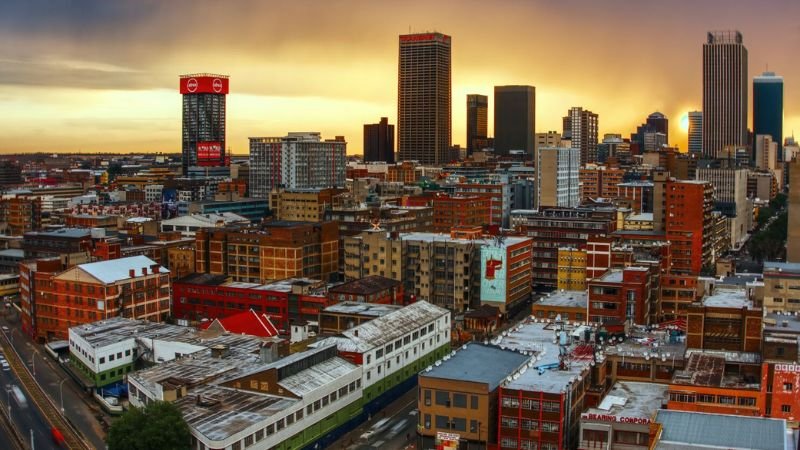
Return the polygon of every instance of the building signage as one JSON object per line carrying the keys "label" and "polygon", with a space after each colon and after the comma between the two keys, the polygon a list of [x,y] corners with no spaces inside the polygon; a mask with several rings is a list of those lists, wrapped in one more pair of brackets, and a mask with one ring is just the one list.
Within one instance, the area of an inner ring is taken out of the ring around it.
{"label": "building signage", "polygon": [[205,166],[222,165],[222,142],[197,142],[197,162],[199,166]]}
{"label": "building signage", "polygon": [[437,450],[457,450],[459,445],[460,435],[452,433],[441,432],[437,432],[436,437],[436,446]]}
{"label": "building signage", "polygon": [[800,365],[796,364],[775,364],[774,368],[776,373],[777,372],[790,372],[795,373],[800,372]]}
{"label": "building signage", "polygon": [[229,94],[229,79],[226,77],[210,75],[212,76],[189,76],[180,78],[180,94],[198,94],[202,93],[223,94]]}
{"label": "building signage", "polygon": [[506,283],[507,263],[506,258],[507,250],[505,246],[486,245],[481,248],[481,301],[506,303]]}
{"label": "building signage", "polygon": [[651,420],[647,418],[619,416],[603,414],[584,413],[580,416],[582,420],[586,420],[606,422],[611,422],[631,424],[649,424]]}

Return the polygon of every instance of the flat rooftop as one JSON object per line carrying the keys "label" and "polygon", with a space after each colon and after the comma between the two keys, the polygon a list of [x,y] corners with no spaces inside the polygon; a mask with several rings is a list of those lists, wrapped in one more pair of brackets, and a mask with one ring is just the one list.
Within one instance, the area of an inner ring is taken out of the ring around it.
{"label": "flat rooftop", "polygon": [[763,320],[763,327],[764,331],[783,333],[800,333],[800,315],[789,313],[770,312],[772,313],[766,313]]}
{"label": "flat rooftop", "polygon": [[659,450],[667,450],[711,448],[738,450],[788,450],[795,447],[788,445],[786,421],[782,419],[759,418],[733,415],[713,414],[667,410],[659,410],[654,421],[662,425],[662,434],[655,448]]}
{"label": "flat rooftop", "polygon": [[324,309],[323,313],[354,315],[358,315],[374,317],[380,317],[403,308],[401,305],[392,305],[357,302],[342,302],[335,305],[330,306]]}
{"label": "flat rooftop", "polygon": [[796,275],[800,274],[800,263],[781,262],[769,261],[765,261],[763,267],[763,273],[772,272],[784,272],[789,274]]}
{"label": "flat rooftop", "polygon": [[338,285],[329,289],[330,293],[365,295],[375,294],[400,286],[400,282],[386,277],[375,275],[371,275],[361,279],[355,280]]}
{"label": "flat rooftop", "polygon": [[488,391],[493,391],[510,375],[525,365],[531,357],[516,351],[501,348],[497,346],[472,343],[464,346],[459,350],[420,373],[419,377],[479,383],[488,385]]}
{"label": "flat rooftop", "polygon": [[548,294],[533,304],[535,305],[563,307],[586,308],[588,303],[586,291],[557,291]]}
{"label": "flat rooftop", "polygon": [[678,385],[703,386],[725,388],[733,388],[758,389],[760,386],[757,379],[749,380],[744,379],[737,374],[731,375],[725,373],[726,360],[725,355],[695,352],[688,355],[688,359],[685,369],[674,373],[672,380],[672,384]]}
{"label": "flat rooftop", "polygon": [[721,288],[717,287],[712,295],[707,296],[702,299],[702,304],[707,307],[734,308],[739,309],[743,308],[750,309],[754,309],[753,302],[747,297],[747,293],[745,289],[725,288]]}
{"label": "flat rooftop", "polygon": [[605,346],[604,351],[609,356],[615,355],[624,357],[643,358],[646,356],[653,358],[661,358],[670,361],[683,361],[686,350],[685,340],[681,339],[673,339],[668,330],[659,330],[647,331],[644,327],[634,326],[628,330],[628,337],[622,342],[615,342]]}
{"label": "flat rooftop", "polygon": [[626,417],[646,419],[651,419],[655,412],[659,410],[662,404],[666,402],[668,386],[664,384],[639,382],[618,381],[607,394],[597,407],[587,409],[584,413],[621,417]]}

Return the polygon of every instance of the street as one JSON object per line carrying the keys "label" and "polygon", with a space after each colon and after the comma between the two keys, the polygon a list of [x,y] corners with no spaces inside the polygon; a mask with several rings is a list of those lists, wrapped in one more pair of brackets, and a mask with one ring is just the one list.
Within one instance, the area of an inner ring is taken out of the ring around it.
{"label": "street", "polygon": [[378,414],[338,440],[329,448],[334,449],[361,450],[390,450],[411,449],[416,439],[416,432],[417,418],[416,414],[417,398],[417,389],[413,388],[408,392],[400,397]]}
{"label": "street", "polygon": [[31,433],[33,431],[33,438],[35,449],[56,449],[60,448],[53,443],[50,432],[50,427],[25,395],[23,403],[18,402],[12,393],[11,386],[20,386],[20,382],[14,375],[13,371],[0,371],[0,382],[4,391],[4,395],[0,395],[0,403],[6,411],[10,411],[10,415],[15,426],[25,438],[28,445],[30,445]]}
{"label": "street", "polygon": [[[89,395],[81,390],[74,380],[69,377],[53,358],[49,356],[41,346],[34,344],[30,338],[21,332],[14,313],[3,316],[0,322],[9,328],[9,337],[14,347],[34,375],[37,382],[56,406],[63,407],[65,416],[74,426],[78,428],[88,442],[95,448],[102,449],[106,447],[104,438],[105,434],[96,416],[104,416],[98,405],[89,406],[85,400],[93,402]],[[50,442],[49,426],[46,433],[47,441]],[[26,433],[29,428],[20,428],[20,432]],[[3,388],[8,383],[3,379]],[[36,448],[46,448],[39,446],[37,441]],[[3,372],[5,376],[12,372]],[[29,404],[29,411],[33,409]]]}

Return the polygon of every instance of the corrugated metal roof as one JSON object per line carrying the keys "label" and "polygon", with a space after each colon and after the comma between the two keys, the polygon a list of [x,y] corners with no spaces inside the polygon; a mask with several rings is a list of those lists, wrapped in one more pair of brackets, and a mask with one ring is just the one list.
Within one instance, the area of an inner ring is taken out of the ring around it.
{"label": "corrugated metal roof", "polygon": [[783,450],[788,449],[785,442],[786,424],[784,420],[780,419],[757,418],[731,415],[697,413],[669,410],[658,410],[655,422],[662,424],[663,429],[660,441],[656,448],[684,448],[688,446],[695,448],[702,446],[712,448],[767,450]]}
{"label": "corrugated metal roof", "polygon": [[[92,263],[82,264],[77,267],[86,272],[104,283],[108,284],[131,278],[129,274],[130,270],[135,270],[135,277],[142,276],[142,269],[147,268],[149,275],[151,266],[158,263],[145,256],[140,255],[136,256]],[[168,273],[170,271],[159,265],[159,273]]]}

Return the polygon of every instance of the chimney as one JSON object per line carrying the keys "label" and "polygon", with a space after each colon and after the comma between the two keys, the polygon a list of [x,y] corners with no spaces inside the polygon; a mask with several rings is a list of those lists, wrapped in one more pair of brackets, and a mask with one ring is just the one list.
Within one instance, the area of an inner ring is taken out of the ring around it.
{"label": "chimney", "polygon": [[358,329],[355,329],[354,332],[354,336],[357,337],[358,337]]}
{"label": "chimney", "polygon": [[788,322],[787,320],[783,320],[781,326],[785,328],[788,327]]}
{"label": "chimney", "polygon": [[160,265],[158,264],[154,264],[150,266],[150,269],[152,274],[156,274],[160,272]]}
{"label": "chimney", "polygon": [[144,267],[140,270],[142,270],[142,275],[145,276],[146,276],[148,272],[146,267]]}
{"label": "chimney", "polygon": [[135,269],[129,269],[129,276],[130,278],[134,278],[135,276]]}

